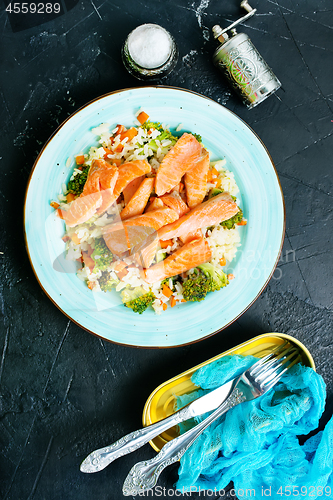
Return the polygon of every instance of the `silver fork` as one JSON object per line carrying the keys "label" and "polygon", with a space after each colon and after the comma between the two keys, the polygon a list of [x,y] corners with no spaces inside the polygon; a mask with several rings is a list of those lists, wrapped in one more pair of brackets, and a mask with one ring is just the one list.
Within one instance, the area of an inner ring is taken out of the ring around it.
{"label": "silver fork", "polygon": [[283,374],[293,365],[299,360],[299,352],[297,348],[293,347],[288,347],[284,344],[272,352],[259,360],[234,381],[232,390],[227,400],[222,403],[219,407],[204,420],[188,431],[164,445],[162,449],[153,459],[137,463],[133,466],[125,480],[123,487],[123,495],[128,496],[134,496],[152,488],[156,485],[159,476],[165,467],[179,460],[202,432],[214,421],[233,407],[245,401],[250,401],[259,397],[271,389],[280,379]]}

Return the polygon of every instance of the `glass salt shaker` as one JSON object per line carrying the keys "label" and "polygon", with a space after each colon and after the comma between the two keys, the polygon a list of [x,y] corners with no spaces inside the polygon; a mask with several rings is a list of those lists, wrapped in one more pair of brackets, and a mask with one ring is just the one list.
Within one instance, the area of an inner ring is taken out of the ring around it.
{"label": "glass salt shaker", "polygon": [[[223,30],[218,24],[212,28],[214,37],[220,42],[220,46],[216,50],[213,56],[213,63],[221,70],[231,86],[241,98],[246,106],[250,109],[256,106],[280,88],[281,84],[271,69],[264,60],[247,35],[243,33],[237,33],[235,26],[251,17],[255,14],[256,10],[250,7],[247,0],[242,0],[241,5],[248,13]],[[227,33],[230,29],[230,35]]]}
{"label": "glass salt shaker", "polygon": [[143,24],[134,29],[127,37],[122,48],[122,56],[123,64],[130,74],[140,80],[155,80],[161,78],[171,72],[178,60],[178,50],[174,39],[170,33],[162,27],[156,24]]}

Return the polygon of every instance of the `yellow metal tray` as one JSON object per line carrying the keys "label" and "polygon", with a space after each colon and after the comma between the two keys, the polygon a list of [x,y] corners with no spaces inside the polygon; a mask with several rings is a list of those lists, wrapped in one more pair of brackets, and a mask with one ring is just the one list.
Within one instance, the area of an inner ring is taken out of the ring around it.
{"label": "yellow metal tray", "polygon": [[[237,354],[242,355],[252,355],[256,357],[262,357],[266,355],[274,348],[287,340],[298,347],[300,351],[301,361],[304,365],[311,367],[315,370],[315,365],[312,357],[310,353],[303,344],[296,339],[288,335],[280,333],[266,333],[249,340],[202,363],[180,374],[158,386],[151,394],[147,400],[143,412],[143,425],[146,426],[156,422],[170,415],[175,412],[176,397],[188,394],[198,389],[198,387],[192,383],[191,378],[194,372],[200,368],[210,363],[227,355]],[[156,451],[160,451],[164,444],[179,435],[179,431],[176,425],[149,442]]]}

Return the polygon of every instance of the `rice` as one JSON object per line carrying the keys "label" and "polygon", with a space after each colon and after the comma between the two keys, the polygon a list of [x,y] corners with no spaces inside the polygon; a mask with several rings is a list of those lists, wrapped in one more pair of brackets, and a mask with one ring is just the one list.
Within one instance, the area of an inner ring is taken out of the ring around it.
{"label": "rice", "polygon": [[215,265],[219,265],[221,259],[225,258],[229,263],[235,258],[237,250],[240,244],[240,235],[237,227],[232,229],[228,229],[222,226],[218,225],[207,231],[206,239],[210,247],[212,253],[212,257],[211,262]]}
{"label": "rice", "polygon": [[[157,171],[165,155],[173,145],[174,141],[167,139],[158,139],[161,133],[156,129],[148,130],[141,126],[137,126],[137,135],[130,140],[126,137],[122,139],[118,126],[113,128],[106,122],[92,129],[92,133],[99,137],[97,146],[90,147],[88,154],[84,154],[85,160],[84,165],[90,166],[94,160],[105,158],[106,153],[108,159],[113,160],[132,161],[145,159],[151,166],[152,170],[151,177]],[[182,280],[169,278],[166,282],[172,294],[169,298],[163,292],[163,285],[161,281],[149,285],[142,277],[138,265],[133,265],[133,260],[127,257],[121,259],[114,256],[115,260],[106,269],[109,277],[116,281],[120,278],[117,273],[117,264],[122,260],[127,266],[127,274],[121,277],[114,290],[119,293],[126,288],[132,288],[141,287],[144,291],[153,293],[155,297],[152,307],[157,314],[161,314],[172,299],[177,304],[184,301]],[[88,221],[73,228],[66,228],[69,239],[66,243],[67,260],[76,260],[82,258],[84,252],[92,251],[98,238],[102,238],[102,228],[119,219],[119,214],[124,206],[124,201],[113,205],[103,214],[99,218],[96,214]],[[237,226],[230,229],[220,225],[201,229],[203,236],[208,243],[212,253],[211,264],[221,268],[221,262],[225,260],[230,263],[235,257],[240,243],[240,234]],[[239,190],[232,172],[226,169],[226,159],[210,162],[210,167],[215,169],[211,180],[207,185],[207,195],[209,190],[217,186],[222,190],[227,191],[233,196],[237,196]],[[87,265],[76,273],[79,279],[88,283],[90,288],[95,292],[101,292],[100,279],[103,273],[99,270],[93,272]],[[159,248],[156,253],[156,263],[181,248],[182,244],[178,238],[174,238],[168,248]],[[62,193],[58,194],[58,199],[63,205],[65,210],[69,208],[66,203],[67,185],[62,185]],[[82,173],[78,168],[74,167],[71,180]],[[180,131],[184,124],[179,124],[175,131]],[[184,275],[191,275],[194,269],[187,271]],[[96,255],[95,262],[102,256]],[[167,130],[166,125],[162,124],[163,129]],[[68,158],[66,165],[72,160]],[[139,109],[136,116],[143,110]]]}

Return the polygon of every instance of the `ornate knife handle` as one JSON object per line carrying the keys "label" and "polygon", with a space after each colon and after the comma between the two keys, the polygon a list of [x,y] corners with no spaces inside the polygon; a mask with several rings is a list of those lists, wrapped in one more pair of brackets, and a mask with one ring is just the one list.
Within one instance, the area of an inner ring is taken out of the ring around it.
{"label": "ornate knife handle", "polygon": [[125,480],[123,487],[123,495],[128,496],[134,496],[154,487],[161,472],[169,465],[179,460],[202,432],[215,420],[230,409],[240,403],[247,399],[236,387],[227,400],[223,403],[209,416],[197,425],[188,431],[164,445],[162,449],[153,459],[137,463],[133,466]]}
{"label": "ornate knife handle", "polygon": [[156,423],[126,435],[114,443],[106,447],[93,451],[82,463],[79,469],[83,472],[90,473],[97,472],[103,469],[115,460],[138,449],[147,443],[152,439],[171,427],[191,417],[189,408],[186,407],[176,413]]}

